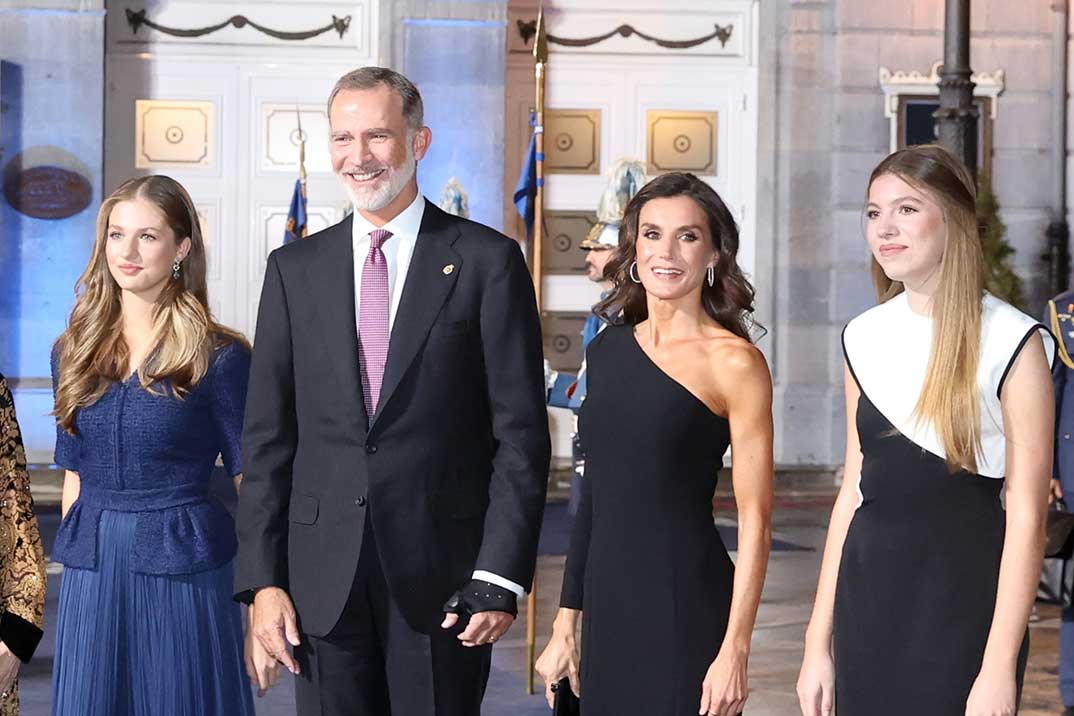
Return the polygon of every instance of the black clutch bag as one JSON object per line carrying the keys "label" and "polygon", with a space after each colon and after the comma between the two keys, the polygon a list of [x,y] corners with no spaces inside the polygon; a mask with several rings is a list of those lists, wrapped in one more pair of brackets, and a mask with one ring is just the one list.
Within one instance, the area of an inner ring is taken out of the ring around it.
{"label": "black clutch bag", "polygon": [[1062,500],[1057,500],[1055,504],[1057,508],[1048,512],[1047,519],[1047,536],[1045,550],[1045,557],[1062,559],[1066,560],[1074,556],[1074,513],[1067,512],[1065,504]]}
{"label": "black clutch bag", "polygon": [[570,688],[569,679],[564,677],[552,686],[554,697],[553,716],[580,716],[580,701]]}

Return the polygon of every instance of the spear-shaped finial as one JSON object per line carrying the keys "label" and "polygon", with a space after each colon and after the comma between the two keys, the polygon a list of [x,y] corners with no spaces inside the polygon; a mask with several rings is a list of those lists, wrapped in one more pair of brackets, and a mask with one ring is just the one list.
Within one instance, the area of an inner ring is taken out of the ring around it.
{"label": "spear-shaped finial", "polygon": [[543,18],[543,2],[539,7],[537,20],[536,37],[533,50],[533,54],[536,62],[540,64],[545,64],[548,60],[548,48],[547,35]]}

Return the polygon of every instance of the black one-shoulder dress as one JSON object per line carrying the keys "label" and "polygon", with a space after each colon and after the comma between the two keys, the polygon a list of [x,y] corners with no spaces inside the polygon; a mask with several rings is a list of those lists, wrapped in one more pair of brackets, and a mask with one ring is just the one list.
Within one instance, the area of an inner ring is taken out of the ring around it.
{"label": "black one-shoulder dress", "polygon": [[[856,420],[863,461],[859,484],[860,502],[848,529],[841,558],[834,605],[834,656],[836,675],[836,710],[839,716],[963,716],[970,691],[979,672],[993,617],[1006,527],[1001,501],[1006,447],[1001,400],[1004,381],[1026,342],[1040,333],[1051,356],[1056,351],[1053,337],[1036,321],[986,293],[982,301],[982,326],[978,378],[981,444],[976,471],[948,472],[940,438],[931,424],[916,419],[915,410],[927,369],[933,335],[932,319],[912,312],[903,293],[850,321],[843,336],[845,358],[861,391]],[[1020,692],[1028,647],[1028,633],[1017,662],[1016,681]]]}
{"label": "black one-shoulder dress", "polygon": [[561,606],[583,610],[581,653],[582,710],[590,714],[644,714],[648,716],[684,716],[697,713],[705,673],[720,649],[728,623],[733,581],[733,564],[713,522],[712,501],[723,456],[730,443],[730,424],[654,364],[637,342],[631,325],[609,326],[590,345],[587,352],[588,394],[579,416],[586,477],[567,558]]}

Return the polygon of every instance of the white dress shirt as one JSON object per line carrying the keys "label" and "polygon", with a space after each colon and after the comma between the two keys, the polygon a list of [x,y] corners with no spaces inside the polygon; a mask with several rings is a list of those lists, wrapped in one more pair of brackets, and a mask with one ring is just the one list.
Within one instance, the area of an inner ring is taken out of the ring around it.
{"label": "white dress shirt", "polygon": [[[372,231],[380,229],[390,231],[392,236],[382,244],[381,249],[384,255],[388,273],[389,313],[389,335],[393,327],[425,210],[425,199],[420,193],[409,206],[382,226],[377,227],[356,211],[353,216],[352,237],[355,289],[354,293],[356,330],[360,333],[359,319],[360,311],[362,274],[371,243],[369,235]],[[498,575],[482,570],[475,570],[471,578],[486,581],[511,591],[519,597],[524,596],[525,590],[519,585]]]}
{"label": "white dress shirt", "polygon": [[353,216],[352,236],[355,288],[355,318],[357,327],[360,310],[362,273],[371,243],[369,235],[373,230],[384,229],[393,235],[382,244],[381,249],[385,257],[388,275],[389,311],[389,333],[393,327],[414,248],[416,244],[425,207],[425,198],[419,193],[413,202],[399,214],[380,227],[374,225],[356,211]]}

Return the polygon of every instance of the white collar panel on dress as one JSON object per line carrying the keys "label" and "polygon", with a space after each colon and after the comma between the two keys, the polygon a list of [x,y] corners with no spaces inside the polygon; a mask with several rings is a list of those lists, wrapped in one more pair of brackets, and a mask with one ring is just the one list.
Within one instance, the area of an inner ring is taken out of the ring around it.
{"label": "white collar panel on dress", "polygon": [[[914,313],[904,292],[897,296],[861,314],[849,322],[843,332],[843,348],[848,365],[861,390],[883,416],[904,436],[926,451],[945,459],[945,452],[938,434],[931,424],[919,421],[913,413],[922,389],[931,349],[933,324],[932,318]],[[1056,343],[1049,331],[1032,318],[986,292],[982,300],[982,327],[978,374],[981,439],[981,452],[977,459],[977,473],[984,477],[1004,478],[1006,470],[1006,441],[999,395],[1003,381],[1023,345],[1036,331],[1042,335],[1049,363],[1054,362]]]}

